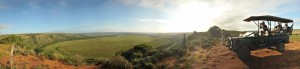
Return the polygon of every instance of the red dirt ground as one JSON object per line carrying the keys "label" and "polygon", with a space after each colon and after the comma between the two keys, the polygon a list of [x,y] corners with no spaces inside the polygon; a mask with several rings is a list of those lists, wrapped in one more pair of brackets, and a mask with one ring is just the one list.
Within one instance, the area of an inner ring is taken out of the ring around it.
{"label": "red dirt ground", "polygon": [[286,44],[285,52],[283,54],[274,50],[266,49],[265,49],[254,51],[251,52],[251,56],[246,60],[245,61],[241,61],[234,52],[229,51],[225,46],[216,46],[211,49],[205,60],[196,62],[193,68],[196,69],[203,69],[201,68],[207,69],[205,68],[212,69],[300,69],[300,42],[296,41],[289,42],[291,43]]}

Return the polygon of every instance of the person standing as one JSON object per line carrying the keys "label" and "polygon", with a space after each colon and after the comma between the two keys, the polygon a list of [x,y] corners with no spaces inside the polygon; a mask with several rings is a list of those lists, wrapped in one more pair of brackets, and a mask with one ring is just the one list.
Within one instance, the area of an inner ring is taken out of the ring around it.
{"label": "person standing", "polygon": [[184,35],[183,42],[183,46],[186,47],[186,39],[187,41],[185,34]]}

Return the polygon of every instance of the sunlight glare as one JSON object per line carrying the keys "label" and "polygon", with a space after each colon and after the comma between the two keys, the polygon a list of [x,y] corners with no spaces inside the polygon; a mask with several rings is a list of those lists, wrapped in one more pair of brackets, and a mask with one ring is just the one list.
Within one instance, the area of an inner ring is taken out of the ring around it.
{"label": "sunlight glare", "polygon": [[196,2],[190,2],[183,4],[178,7],[173,13],[171,13],[170,19],[168,23],[168,28],[167,26],[166,31],[173,32],[182,32],[199,31],[207,31],[210,27],[214,25],[213,23],[213,19],[221,15],[222,13],[222,9],[219,8],[209,7],[209,5],[204,3]]}

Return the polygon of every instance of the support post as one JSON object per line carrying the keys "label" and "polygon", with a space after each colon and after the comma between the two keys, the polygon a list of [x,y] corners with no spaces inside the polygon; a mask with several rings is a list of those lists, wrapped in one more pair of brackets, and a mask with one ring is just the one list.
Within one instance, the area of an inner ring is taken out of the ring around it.
{"label": "support post", "polygon": [[10,68],[13,69],[13,60],[14,50],[15,44],[12,44],[11,48],[10,61]]}

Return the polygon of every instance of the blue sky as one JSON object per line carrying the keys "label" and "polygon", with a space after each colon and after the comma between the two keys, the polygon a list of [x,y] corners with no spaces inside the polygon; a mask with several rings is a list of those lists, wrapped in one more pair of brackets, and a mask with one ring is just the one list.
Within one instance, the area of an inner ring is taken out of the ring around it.
{"label": "blue sky", "polygon": [[294,0],[255,0],[230,0],[226,1],[214,0],[0,0],[0,33],[3,34],[26,33],[36,33],[59,32],[75,33],[86,32],[190,32],[195,30],[198,31],[206,31],[211,26],[216,25],[221,27],[221,28],[233,30],[249,30],[256,29],[255,24],[242,22],[243,19],[252,15],[273,15],[293,19],[295,22],[295,28],[300,28],[300,6],[300,1]]}

